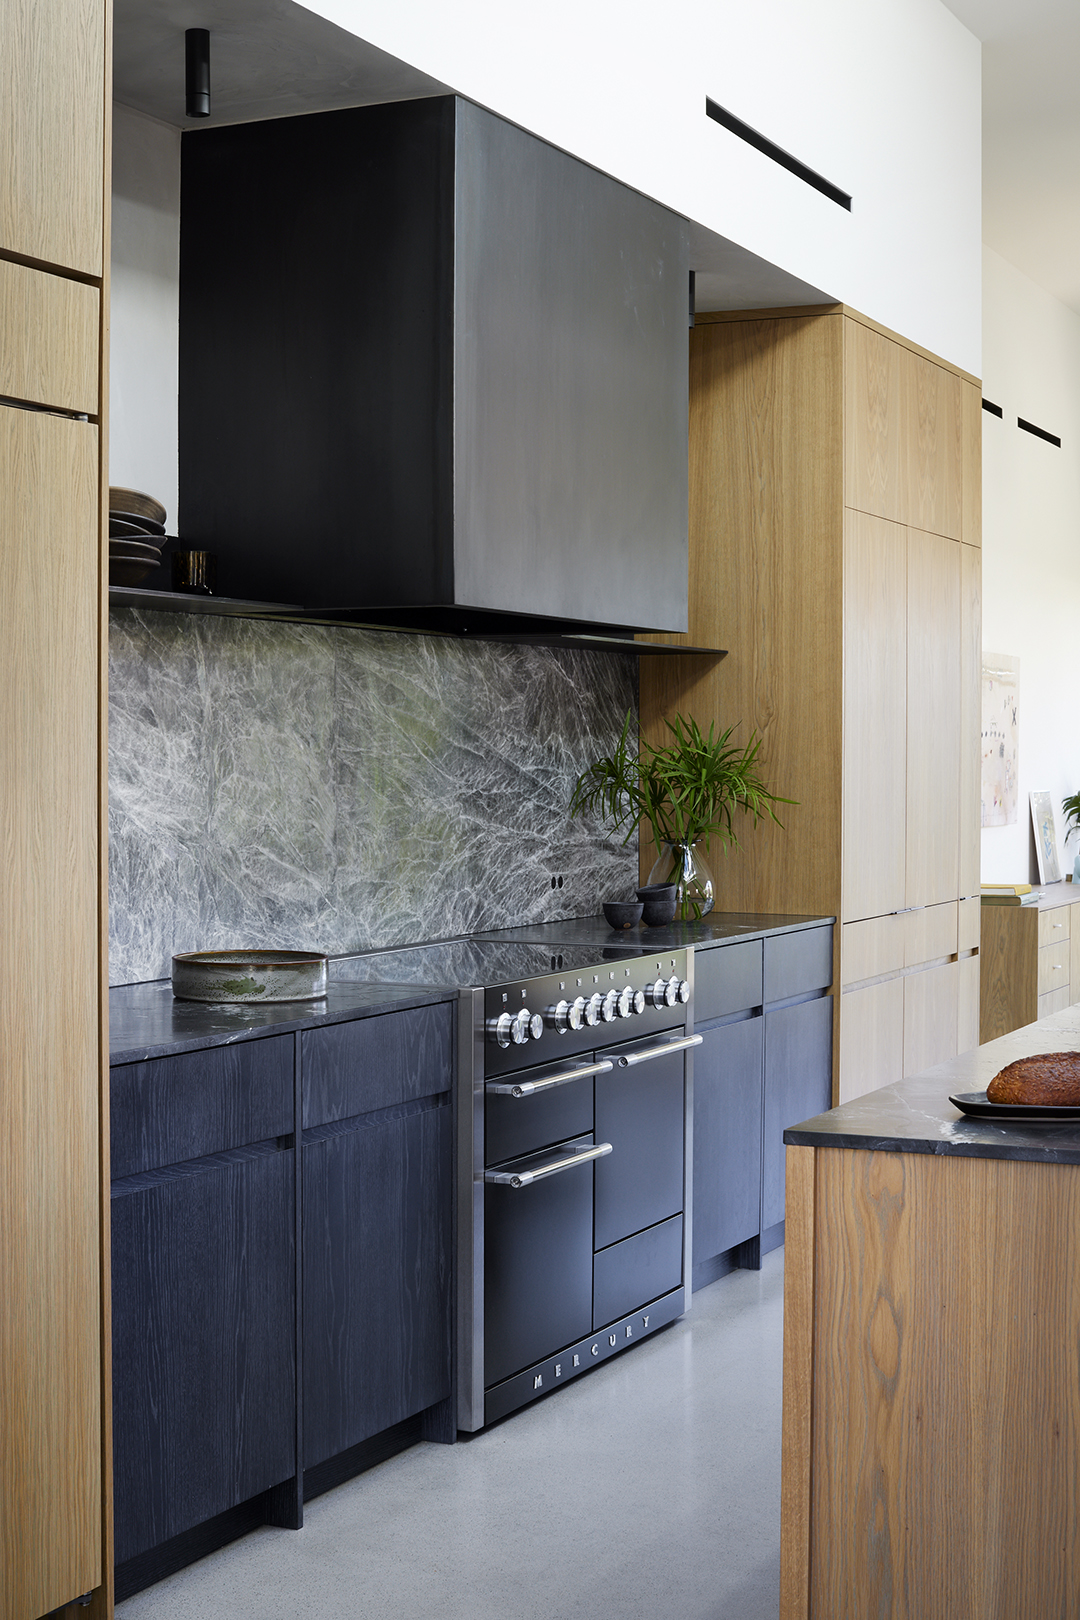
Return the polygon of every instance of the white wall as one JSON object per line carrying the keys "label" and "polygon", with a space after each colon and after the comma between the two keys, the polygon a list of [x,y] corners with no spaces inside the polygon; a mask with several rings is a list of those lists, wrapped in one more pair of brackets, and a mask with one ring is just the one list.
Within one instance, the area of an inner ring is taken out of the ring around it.
{"label": "white wall", "polygon": [[[938,0],[702,0],[664,9],[647,0],[546,0],[545,7],[495,6],[488,0],[305,0],[307,7],[494,110],[965,368],[980,374],[981,55],[979,43]],[[708,95],[855,197],[850,214],[705,117]]]}
{"label": "white wall", "polygon": [[[1038,881],[1030,830],[1029,792],[1042,789],[1050,791],[1063,852],[1061,797],[1080,790],[1080,685],[1077,654],[1080,647],[1080,318],[990,249],[984,251],[984,397],[1003,407],[1003,421],[983,411],[983,647],[1019,658],[1019,809],[1017,825],[982,830],[982,876],[984,881]],[[1060,450],[1017,428],[1018,415],[1061,437]],[[1076,838],[1062,855],[1062,874],[1072,870]]]}
{"label": "white wall", "polygon": [[165,504],[172,525],[177,507],[178,271],[179,267],[180,131],[120,105],[114,106],[109,483],[149,492]]}

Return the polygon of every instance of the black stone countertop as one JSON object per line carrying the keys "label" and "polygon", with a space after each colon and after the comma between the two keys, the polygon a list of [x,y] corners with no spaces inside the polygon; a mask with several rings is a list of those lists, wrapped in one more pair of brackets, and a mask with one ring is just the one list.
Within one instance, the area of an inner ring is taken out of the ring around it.
{"label": "black stone countertop", "polygon": [[211,1004],[174,1000],[169,979],[111,988],[109,995],[110,1061],[113,1065],[133,1063],[173,1054],[312,1027],[416,1007],[453,999],[446,990],[428,990],[411,986],[331,981],[326,997],[317,1001],[264,1004]]}
{"label": "black stone countertop", "polygon": [[1080,1050],[1080,1005],[1075,1005],[898,1083],[876,1090],[784,1131],[786,1144],[1080,1164],[1080,1119],[1000,1123],[965,1116],[948,1101],[950,1093],[984,1092],[988,1083],[1006,1064],[1022,1056],[1064,1050]]}
{"label": "black stone countertop", "polygon": [[602,916],[522,926],[476,934],[478,939],[514,941],[518,940],[557,945],[626,945],[628,954],[662,952],[693,946],[698,949],[707,949],[737,940],[791,932],[832,923],[835,919],[829,916],[777,915],[727,912],[713,912],[700,922],[677,922],[661,927],[612,930]]}

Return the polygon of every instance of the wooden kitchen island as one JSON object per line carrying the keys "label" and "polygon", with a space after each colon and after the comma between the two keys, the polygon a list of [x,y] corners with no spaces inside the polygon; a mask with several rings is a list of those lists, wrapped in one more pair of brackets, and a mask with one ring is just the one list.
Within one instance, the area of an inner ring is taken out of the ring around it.
{"label": "wooden kitchen island", "polygon": [[1004,1064],[1029,1053],[1080,1048],[1080,1007],[1073,1006],[894,1086],[883,1088],[785,1132],[787,1161],[781,1620],[1060,1620],[1080,1614],[1080,1120],[1002,1124],[968,1118],[948,1102],[948,1094],[981,1091]]}

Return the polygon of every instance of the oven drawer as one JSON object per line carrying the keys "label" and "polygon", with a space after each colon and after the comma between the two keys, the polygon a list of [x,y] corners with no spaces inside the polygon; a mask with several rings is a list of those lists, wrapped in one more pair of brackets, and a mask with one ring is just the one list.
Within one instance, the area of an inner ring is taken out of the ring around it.
{"label": "oven drawer", "polygon": [[596,1172],[595,1247],[601,1249],[682,1211],[684,1182],[685,1052],[680,1050],[654,1057],[638,1066],[624,1068],[617,1065],[618,1054],[641,1050],[641,1043],[611,1049],[606,1056],[617,1058],[614,1070],[595,1077],[595,1131],[598,1140],[612,1143],[613,1154],[598,1162]]}
{"label": "oven drawer", "polygon": [[611,1072],[612,1060],[586,1055],[569,1063],[542,1066],[485,1084],[485,1165],[493,1165],[593,1131],[594,1101],[593,1075],[597,1072]]}
{"label": "oven drawer", "polygon": [[593,1328],[594,1332],[681,1285],[683,1266],[683,1216],[678,1215],[596,1253],[594,1261],[594,1291]]}
{"label": "oven drawer", "polygon": [[593,1146],[591,1133],[550,1150],[510,1162],[486,1173],[484,1189],[484,1384],[489,1387],[592,1331],[594,1161],[590,1159],[520,1187],[492,1182],[486,1177],[529,1171]]}

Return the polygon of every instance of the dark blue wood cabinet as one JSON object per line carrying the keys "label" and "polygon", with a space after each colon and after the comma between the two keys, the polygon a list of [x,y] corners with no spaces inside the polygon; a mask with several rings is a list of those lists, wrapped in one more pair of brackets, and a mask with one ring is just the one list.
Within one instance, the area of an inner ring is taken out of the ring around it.
{"label": "dark blue wood cabinet", "polygon": [[758,1236],[760,1230],[763,1056],[763,1018],[758,1015],[702,1030],[703,1044],[694,1055],[694,1203],[693,1254],[695,1267]]}

